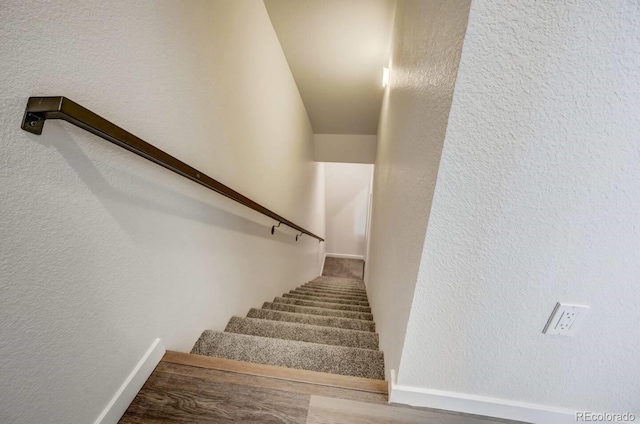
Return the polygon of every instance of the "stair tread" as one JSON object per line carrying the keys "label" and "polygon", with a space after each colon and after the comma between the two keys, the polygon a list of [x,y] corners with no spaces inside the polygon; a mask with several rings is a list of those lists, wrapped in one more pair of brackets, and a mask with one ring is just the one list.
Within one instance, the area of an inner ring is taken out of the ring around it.
{"label": "stair tread", "polygon": [[362,295],[366,295],[366,290],[355,289],[351,289],[342,287],[329,286],[312,284],[304,285],[299,287],[304,288],[310,288],[319,290],[330,291],[338,292],[348,294]]}
{"label": "stair tread", "polygon": [[315,307],[291,305],[290,304],[282,303],[264,302],[262,308],[265,309],[273,309],[290,312],[296,312],[313,315],[333,316],[338,317],[373,321],[373,316],[371,313],[359,312],[344,311],[333,309],[328,309]]}
{"label": "stair tread", "polygon": [[226,332],[292,340],[319,343],[323,344],[371,349],[375,350],[379,349],[378,334],[371,332],[337,328],[298,323],[234,316],[230,320],[225,329]]}
{"label": "stair tread", "polygon": [[351,288],[364,289],[367,287],[362,280],[335,279],[328,280],[326,279],[315,279],[304,284],[319,284],[344,287]]}
{"label": "stair tread", "polygon": [[325,296],[319,294],[315,294],[307,292],[301,292],[292,290],[288,293],[283,293],[282,296],[286,297],[307,298],[311,300],[316,300],[320,302],[340,303],[344,305],[348,305],[369,306],[369,302],[365,300],[346,299],[337,297]]}
{"label": "stair tread", "polygon": [[356,300],[361,300],[368,301],[368,296],[364,295],[344,293],[345,292],[335,292],[324,290],[310,288],[304,287],[300,287],[292,291],[310,293],[318,295],[328,296],[340,298],[346,298]]}
{"label": "stair tread", "polygon": [[319,285],[344,288],[350,289],[365,290],[367,286],[362,282],[353,283],[342,281],[336,281],[318,280],[314,280],[306,283],[303,285]]}
{"label": "stair tread", "polygon": [[337,284],[357,284],[364,285],[364,280],[357,278],[337,277],[327,276],[319,276],[310,281],[312,282],[325,282]]}
{"label": "stair tread", "polygon": [[267,319],[278,321],[304,323],[314,325],[357,330],[375,332],[375,322],[369,321],[329,316],[314,315],[288,312],[278,310],[251,308],[246,317],[254,318]]}
{"label": "stair tread", "polygon": [[[293,295],[299,297],[307,297],[315,299],[318,299],[318,301],[323,301],[333,303],[339,303],[356,305],[365,306],[370,306],[368,300],[364,299],[353,299],[345,298],[333,297],[329,295],[324,295],[306,292],[295,291],[291,292],[282,294]],[[328,300],[322,300],[326,298]]]}
{"label": "stair tread", "polygon": [[296,305],[303,306],[318,307],[322,308],[358,312],[371,313],[370,307],[366,306],[335,303],[321,301],[315,300],[311,300],[299,299],[287,297],[274,297],[274,303],[283,303]]}
{"label": "stair tread", "polygon": [[384,361],[382,352],[373,350],[296,341],[206,330],[196,343],[191,353],[257,363],[345,375],[377,379],[384,379]]}
{"label": "stair tread", "polygon": [[330,296],[335,297],[346,298],[354,300],[368,301],[368,296],[366,295],[357,294],[331,291],[315,289],[309,288],[301,287],[295,290],[298,292],[312,293],[318,295]]}

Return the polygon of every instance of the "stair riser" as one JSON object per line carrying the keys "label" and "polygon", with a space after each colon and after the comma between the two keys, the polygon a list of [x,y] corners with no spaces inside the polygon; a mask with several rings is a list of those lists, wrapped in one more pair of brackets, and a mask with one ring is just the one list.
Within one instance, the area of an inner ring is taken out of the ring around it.
{"label": "stair riser", "polygon": [[341,329],[331,327],[317,326],[277,321],[258,319],[236,317],[232,317],[225,329],[225,332],[298,341],[310,342],[331,345],[377,350],[379,349],[378,335],[376,333]]}
{"label": "stair riser", "polygon": [[301,306],[290,305],[281,303],[277,303],[265,302],[262,307],[264,309],[272,309],[289,312],[314,315],[330,316],[353,319],[373,321],[373,316],[369,313],[343,311],[320,308]]}
{"label": "stair riser", "polygon": [[326,302],[312,301],[297,299],[290,298],[286,297],[282,298],[278,297],[274,299],[274,303],[281,303],[302,306],[315,307],[329,309],[341,310],[345,311],[358,312],[371,313],[370,307],[349,305],[330,303]]}
{"label": "stair riser", "polygon": [[277,321],[281,321],[331,327],[351,330],[375,332],[375,323],[372,321],[357,320],[334,317],[293,313],[275,310],[251,308],[246,317],[252,318],[267,319]]}

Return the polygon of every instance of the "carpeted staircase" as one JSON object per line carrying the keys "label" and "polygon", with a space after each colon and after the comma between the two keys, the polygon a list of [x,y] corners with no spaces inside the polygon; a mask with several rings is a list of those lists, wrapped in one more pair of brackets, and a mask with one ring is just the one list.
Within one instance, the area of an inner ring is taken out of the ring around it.
{"label": "carpeted staircase", "polygon": [[205,330],[194,346],[191,353],[256,363],[374,379],[385,379],[383,353],[379,350],[378,339],[363,281],[358,279],[322,276],[264,304],[261,309],[251,309],[246,317],[232,316],[224,332]]}

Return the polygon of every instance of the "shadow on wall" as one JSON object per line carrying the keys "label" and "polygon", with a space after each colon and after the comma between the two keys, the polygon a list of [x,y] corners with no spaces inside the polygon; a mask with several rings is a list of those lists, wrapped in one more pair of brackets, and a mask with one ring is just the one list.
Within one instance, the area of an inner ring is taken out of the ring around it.
{"label": "shadow on wall", "polygon": [[[256,215],[259,219],[263,217],[252,211],[237,210],[236,214],[175,191],[167,187],[131,174],[128,170],[135,168],[149,172],[170,172],[154,164],[150,163],[127,152],[104,151],[107,156],[123,153],[132,157],[118,158],[120,162],[132,166],[123,166],[118,169],[113,168],[113,161],[93,161],[59,122],[46,122],[44,133],[40,136],[28,134],[28,138],[45,146],[53,146],[74,170],[78,176],[131,238],[138,244],[147,244],[166,243],[167,239],[176,240],[184,235],[156,231],[162,223],[157,221],[136,219],[130,212],[130,208],[137,208],[198,222],[210,226],[289,244],[296,244],[292,231],[277,231],[272,235],[270,230],[273,223],[269,218],[263,219],[264,224],[239,215],[244,212]],[[146,198],[126,192],[128,186],[136,186],[139,192],[144,191],[148,197]],[[95,142],[105,144],[95,149],[122,149],[108,144],[101,139]],[[210,190],[186,180],[179,182],[192,185],[197,190]],[[230,208],[240,209],[245,207],[225,199]],[[101,172],[94,163],[110,168]],[[151,171],[143,168],[149,166],[157,169]],[[103,174],[110,174],[111,183]],[[212,192],[212,196],[223,196]],[[178,181],[184,179],[176,175]]]}

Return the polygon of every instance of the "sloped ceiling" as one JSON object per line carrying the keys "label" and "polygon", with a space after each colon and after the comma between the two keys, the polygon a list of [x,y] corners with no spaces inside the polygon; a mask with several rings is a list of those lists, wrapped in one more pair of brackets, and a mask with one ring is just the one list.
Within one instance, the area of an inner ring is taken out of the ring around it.
{"label": "sloped ceiling", "polygon": [[382,80],[382,70],[388,63],[390,42],[396,0],[265,0],[266,7],[296,82],[316,134],[376,134],[383,93]]}

